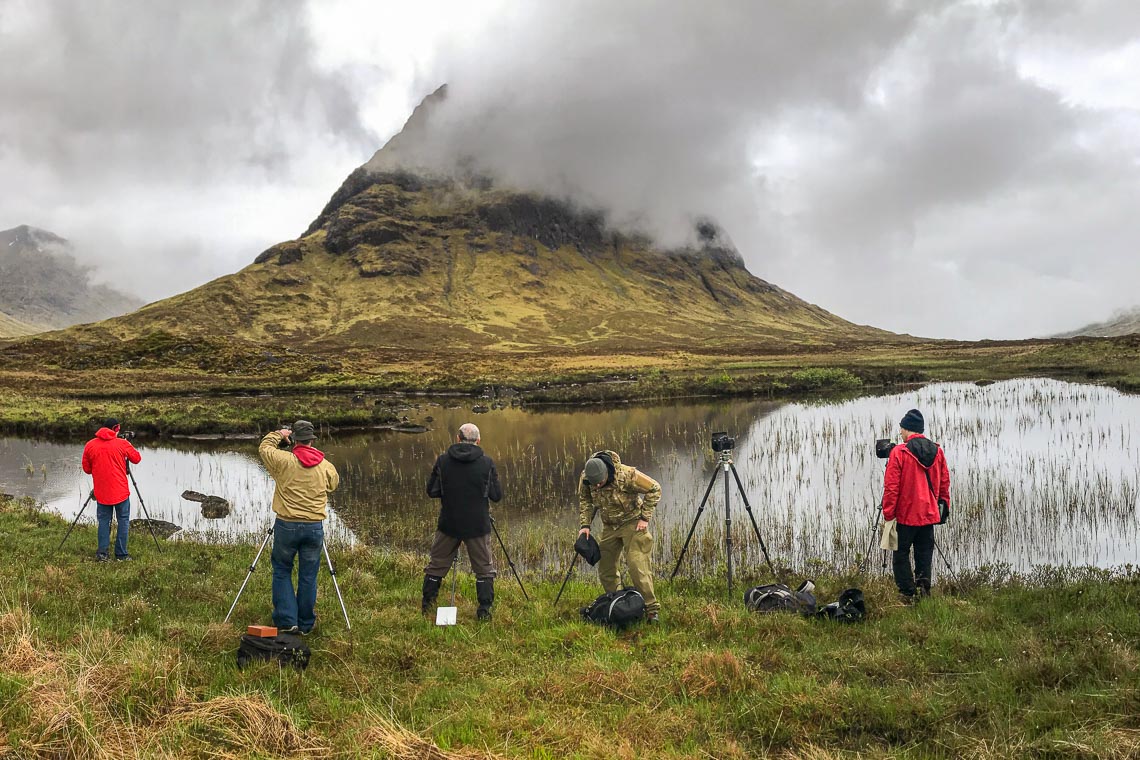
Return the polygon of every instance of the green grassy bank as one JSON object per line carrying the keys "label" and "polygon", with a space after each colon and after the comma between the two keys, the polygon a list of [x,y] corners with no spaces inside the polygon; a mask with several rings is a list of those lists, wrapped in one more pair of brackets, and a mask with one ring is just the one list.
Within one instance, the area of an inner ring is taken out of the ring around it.
{"label": "green grassy bank", "polygon": [[[219,624],[252,558],[254,548],[165,543],[160,555],[145,532],[132,535],[133,563],[91,562],[95,529],[80,527],[57,554],[67,523],[22,504],[0,500],[0,539],[10,552],[0,571],[0,756],[22,757],[513,757],[517,758],[752,757],[1135,757],[1140,751],[1140,586],[1135,573],[1043,572],[1028,580],[977,573],[942,583],[936,596],[913,608],[897,604],[886,579],[864,580],[870,614],[865,623],[847,627],[789,616],[748,614],[737,599],[726,602],[721,579],[660,585],[665,623],[617,634],[578,622],[574,608],[598,592],[592,584],[572,582],[559,609],[551,606],[559,584],[554,578],[527,578],[534,603],[526,603],[509,577],[501,577],[494,622],[475,623],[472,578],[460,580],[459,627],[440,629],[418,615],[419,557],[362,549],[334,552],[355,633],[348,638],[327,574],[323,573],[312,666],[302,675],[267,665],[240,672],[233,663],[239,627]],[[269,621],[267,557],[234,615],[238,624]],[[820,599],[830,600],[854,578],[819,579]]]}
{"label": "green grassy bank", "polygon": [[694,397],[762,396],[788,399],[815,393],[843,393],[888,390],[913,383],[1040,377],[1107,384],[1129,392],[1140,392],[1140,337],[1006,342],[859,343],[846,347],[779,347],[747,353],[666,352],[649,355],[595,356],[591,355],[445,356],[399,360],[346,354],[322,364],[312,357],[293,357],[267,368],[251,360],[215,366],[204,359],[230,356],[221,346],[158,342],[151,337],[122,342],[115,353],[90,357],[81,348],[57,341],[35,341],[0,350],[0,433],[27,435],[88,435],[94,422],[110,414],[128,421],[132,427],[154,435],[261,432],[303,415],[332,428],[360,428],[416,415],[406,407],[427,394],[463,396],[473,403],[598,403]]}

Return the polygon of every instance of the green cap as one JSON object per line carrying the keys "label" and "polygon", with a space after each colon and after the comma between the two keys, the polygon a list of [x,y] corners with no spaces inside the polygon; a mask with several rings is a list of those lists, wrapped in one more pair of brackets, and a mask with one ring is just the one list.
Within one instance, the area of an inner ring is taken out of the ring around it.
{"label": "green cap", "polygon": [[315,429],[313,423],[305,420],[297,420],[292,427],[294,440],[301,442],[308,442],[316,439]]}
{"label": "green cap", "polygon": [[608,469],[603,461],[597,457],[592,457],[585,462],[585,476],[587,481],[591,484],[597,486],[605,482],[608,476]]}

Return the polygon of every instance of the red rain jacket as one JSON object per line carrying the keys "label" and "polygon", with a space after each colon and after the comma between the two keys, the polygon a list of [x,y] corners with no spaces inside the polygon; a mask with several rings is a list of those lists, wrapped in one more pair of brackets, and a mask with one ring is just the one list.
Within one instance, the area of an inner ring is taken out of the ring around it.
{"label": "red rain jacket", "polygon": [[[907,445],[898,445],[892,448],[887,464],[885,475],[883,503],[883,520],[897,519],[898,524],[910,526],[923,526],[937,524],[940,518],[937,499],[950,500],[950,479],[947,463],[941,447],[920,434],[907,437]],[[930,477],[929,484],[926,475],[927,471]]]}
{"label": "red rain jacket", "polygon": [[84,472],[93,476],[95,499],[99,504],[116,505],[128,499],[130,495],[126,466],[127,461],[137,465],[141,460],[141,455],[127,440],[119,438],[116,431],[104,427],[98,430],[95,437],[86,444],[82,457],[82,468]]}

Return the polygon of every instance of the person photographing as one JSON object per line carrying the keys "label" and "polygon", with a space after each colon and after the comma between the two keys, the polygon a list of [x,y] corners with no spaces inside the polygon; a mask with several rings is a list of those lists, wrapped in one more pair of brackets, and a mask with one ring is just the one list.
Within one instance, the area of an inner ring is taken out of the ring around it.
{"label": "person photographing", "polygon": [[[299,420],[291,427],[268,433],[259,444],[259,455],[275,484],[272,508],[276,515],[271,560],[273,570],[272,583],[273,621],[280,632],[310,634],[316,623],[317,578],[323,547],[323,522],[328,516],[328,496],[339,486],[339,474],[323,453],[312,445],[317,438],[312,422]],[[292,577],[295,560],[297,565],[297,583],[294,589]],[[285,443],[293,443],[291,450],[281,448]]]}
{"label": "person photographing", "polygon": [[96,561],[103,562],[109,561],[110,539],[110,527],[112,516],[117,517],[117,531],[115,545],[115,559],[123,561],[132,559],[128,551],[130,508],[130,491],[128,483],[128,463],[137,464],[141,463],[141,455],[129,441],[120,436],[121,426],[116,418],[108,418],[90,441],[84,446],[81,462],[83,472],[92,476],[98,523]]}
{"label": "person photographing", "polygon": [[455,560],[461,543],[465,545],[476,579],[477,619],[491,620],[494,597],[494,579],[497,574],[493,561],[491,542],[492,524],[489,508],[489,501],[500,502],[502,490],[494,460],[480,448],[481,435],[478,427],[470,422],[459,427],[455,443],[437,458],[426,485],[427,496],[442,501],[435,533],[429,551],[429,561],[424,570],[421,610],[426,615],[437,599],[443,580]]}
{"label": "person photographing", "polygon": [[[907,412],[900,422],[900,439],[903,443],[891,449],[884,476],[883,519],[886,523],[896,521],[898,546],[893,555],[893,572],[897,588],[905,601],[912,601],[916,595],[929,596],[931,585],[931,573],[934,548],[934,525],[942,523],[940,501],[949,510],[950,480],[947,462],[941,447],[924,436],[925,424],[920,410],[912,409]],[[911,563],[912,548],[914,557],[913,570]]]}

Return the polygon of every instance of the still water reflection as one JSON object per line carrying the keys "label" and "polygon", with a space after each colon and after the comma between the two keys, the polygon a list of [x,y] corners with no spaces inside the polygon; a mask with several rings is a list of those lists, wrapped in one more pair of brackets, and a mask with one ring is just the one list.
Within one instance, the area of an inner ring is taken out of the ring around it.
{"label": "still water reflection", "polygon": [[[777,564],[809,570],[818,565],[849,568],[867,549],[881,491],[883,462],[873,456],[873,439],[896,434],[897,421],[911,406],[923,409],[930,437],[944,445],[952,473],[953,521],[938,532],[939,544],[954,567],[1004,562],[1023,569],[1036,564],[1089,564],[1108,566],[1138,562],[1136,513],[1140,506],[1140,399],[1108,389],[1043,380],[1018,380],[981,387],[971,384],[938,384],[905,393],[840,402],[793,404],[740,400],[609,409],[500,410],[476,416],[469,408],[424,404],[408,413],[413,419],[431,417],[429,433],[414,435],[387,431],[338,436],[319,443],[342,474],[342,489],[334,495],[330,533],[344,539],[424,550],[438,509],[422,492],[431,463],[463,421],[479,424],[487,452],[497,460],[506,495],[495,511],[499,527],[520,566],[555,568],[564,562],[577,527],[576,479],[586,453],[610,447],[663,483],[664,495],[654,523],[661,571],[669,569],[697,512],[697,506],[715,470],[709,440],[712,430],[727,430],[737,438],[735,461],[762,535]],[[246,541],[269,525],[272,484],[256,458],[256,441],[141,443],[144,460],[134,471],[152,517],[171,521],[216,540]],[[74,517],[90,483],[77,467],[83,442],[64,444],[0,438],[0,491],[33,497],[67,518]],[[722,482],[717,480],[688,556],[700,568],[722,562],[725,519]],[[748,516],[734,486],[731,490],[732,532],[746,564],[755,566],[761,560]],[[195,505],[178,497],[187,488],[229,499],[234,513],[221,520],[205,520]]]}

